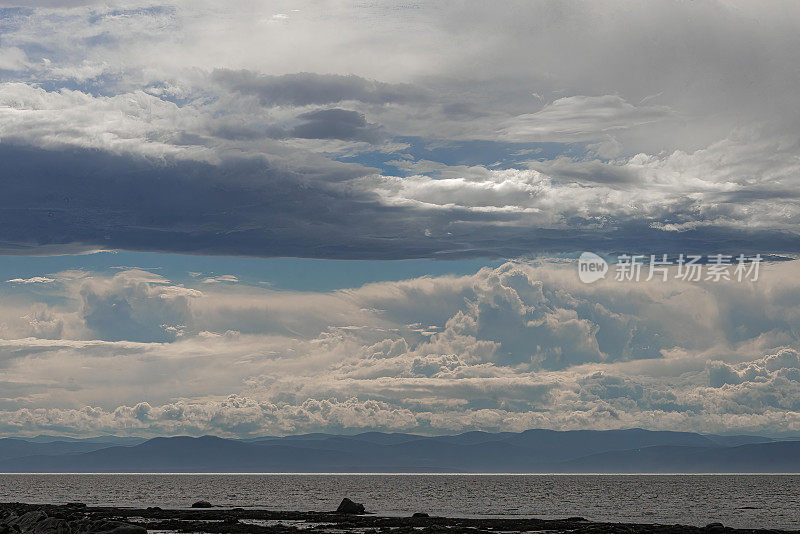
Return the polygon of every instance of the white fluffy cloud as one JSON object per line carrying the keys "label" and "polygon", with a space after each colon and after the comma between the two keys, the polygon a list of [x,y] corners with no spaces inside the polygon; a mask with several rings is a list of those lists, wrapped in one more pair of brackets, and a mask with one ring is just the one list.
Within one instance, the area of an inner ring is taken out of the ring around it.
{"label": "white fluffy cloud", "polygon": [[18,318],[20,304],[0,310],[0,359],[8,392],[0,400],[0,423],[7,432],[64,431],[84,432],[265,434],[367,428],[427,431],[543,427],[560,428],[644,426],[654,428],[780,432],[800,430],[795,391],[799,385],[796,328],[800,315],[796,261],[766,265],[758,282],[599,282],[588,286],[578,282],[574,264],[568,263],[510,263],[468,276],[449,276],[380,283],[329,293],[286,292],[239,284],[200,284],[201,289],[183,286],[145,271],[123,271],[113,275],[67,272],[54,275],[59,304],[47,304],[37,293],[17,294],[31,311]]}
{"label": "white fluffy cloud", "polygon": [[42,276],[37,276],[29,278],[16,278],[7,280],[8,283],[31,284],[42,284],[51,283],[55,281],[55,279]]}

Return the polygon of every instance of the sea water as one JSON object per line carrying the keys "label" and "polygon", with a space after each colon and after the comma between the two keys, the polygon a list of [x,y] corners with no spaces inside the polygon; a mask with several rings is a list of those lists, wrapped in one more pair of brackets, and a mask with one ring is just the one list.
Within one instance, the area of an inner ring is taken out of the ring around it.
{"label": "sea water", "polygon": [[457,517],[512,516],[551,518],[579,516],[598,521],[702,525],[718,521],[730,527],[800,529],[800,475],[462,475],[400,474],[396,475],[276,474],[259,475],[203,474],[119,474],[68,474],[36,475],[0,475],[0,502],[59,503],[78,501],[93,505],[132,507],[160,506],[164,508],[184,508],[200,498],[221,506],[262,508],[272,510],[326,511],[335,509],[343,496],[364,503],[369,511],[387,515],[402,515],[418,512]]}

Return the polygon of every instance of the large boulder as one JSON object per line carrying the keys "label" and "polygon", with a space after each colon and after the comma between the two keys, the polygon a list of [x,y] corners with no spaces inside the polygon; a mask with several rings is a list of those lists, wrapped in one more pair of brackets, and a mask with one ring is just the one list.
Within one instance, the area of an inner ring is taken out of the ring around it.
{"label": "large boulder", "polygon": [[191,505],[191,508],[212,508],[213,506],[209,501],[203,500],[201,500],[196,502]]}
{"label": "large boulder", "polygon": [[353,502],[353,501],[348,498],[344,498],[337,509],[337,513],[348,514],[365,514],[365,508],[363,504]]}

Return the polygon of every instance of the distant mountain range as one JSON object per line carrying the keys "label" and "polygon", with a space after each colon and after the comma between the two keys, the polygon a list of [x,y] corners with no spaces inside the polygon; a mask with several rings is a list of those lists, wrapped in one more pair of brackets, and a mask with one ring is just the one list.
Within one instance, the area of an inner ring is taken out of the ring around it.
{"label": "distant mountain range", "polygon": [[519,433],[497,433],[471,432],[450,436],[429,437],[410,434],[369,432],[356,435],[311,434],[278,438],[272,437],[238,440],[213,437],[167,437],[153,439],[108,437],[81,439],[49,437],[0,439],[0,472],[12,473],[101,472],[354,472],[566,473],[697,473],[720,472],[800,472],[800,441],[779,441],[757,436],[728,436],[630,429],[603,431],[566,431],[530,430]]}

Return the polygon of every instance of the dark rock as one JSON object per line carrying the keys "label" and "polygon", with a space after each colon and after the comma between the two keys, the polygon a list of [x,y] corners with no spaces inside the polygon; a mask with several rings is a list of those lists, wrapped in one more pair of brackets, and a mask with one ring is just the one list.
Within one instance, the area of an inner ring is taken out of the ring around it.
{"label": "dark rock", "polygon": [[430,517],[428,513],[422,512],[415,512],[417,513],[413,513],[412,518],[426,518]]}
{"label": "dark rock", "polygon": [[365,514],[365,508],[363,504],[353,502],[353,501],[348,498],[344,498],[337,509],[337,513],[348,514]]}
{"label": "dark rock", "polygon": [[201,500],[196,502],[191,505],[191,508],[212,508],[213,506],[210,502],[203,500]]}
{"label": "dark rock", "polygon": [[47,514],[41,510],[34,510],[23,514],[20,516],[10,521],[6,522],[13,527],[17,527],[19,531],[24,532],[32,530],[36,523],[47,519]]}
{"label": "dark rock", "polygon": [[62,507],[46,507],[53,515],[49,515],[40,509],[29,510],[21,515],[9,515],[6,519],[7,534],[144,534],[148,534],[145,528],[119,521],[78,519],[76,513],[69,511],[75,508],[69,505]]}
{"label": "dark rock", "polygon": [[589,521],[585,518],[580,516],[573,516],[565,519],[565,521],[576,522],[585,522]]}
{"label": "dark rock", "polygon": [[709,523],[705,528],[710,531],[713,532],[722,532],[726,529],[725,528],[723,524],[718,522],[712,522],[714,523]]}
{"label": "dark rock", "polygon": [[66,520],[53,517],[49,517],[34,524],[32,528],[27,531],[33,534],[71,534],[72,530],[69,524]]}
{"label": "dark rock", "polygon": [[72,508],[87,508],[87,504],[79,502],[71,502],[66,504],[66,506]]}
{"label": "dark rock", "polygon": [[95,520],[93,521],[82,521],[72,526],[78,526],[77,530],[73,528],[73,533],[100,534],[147,534],[147,530],[143,527],[124,522],[107,520]]}

